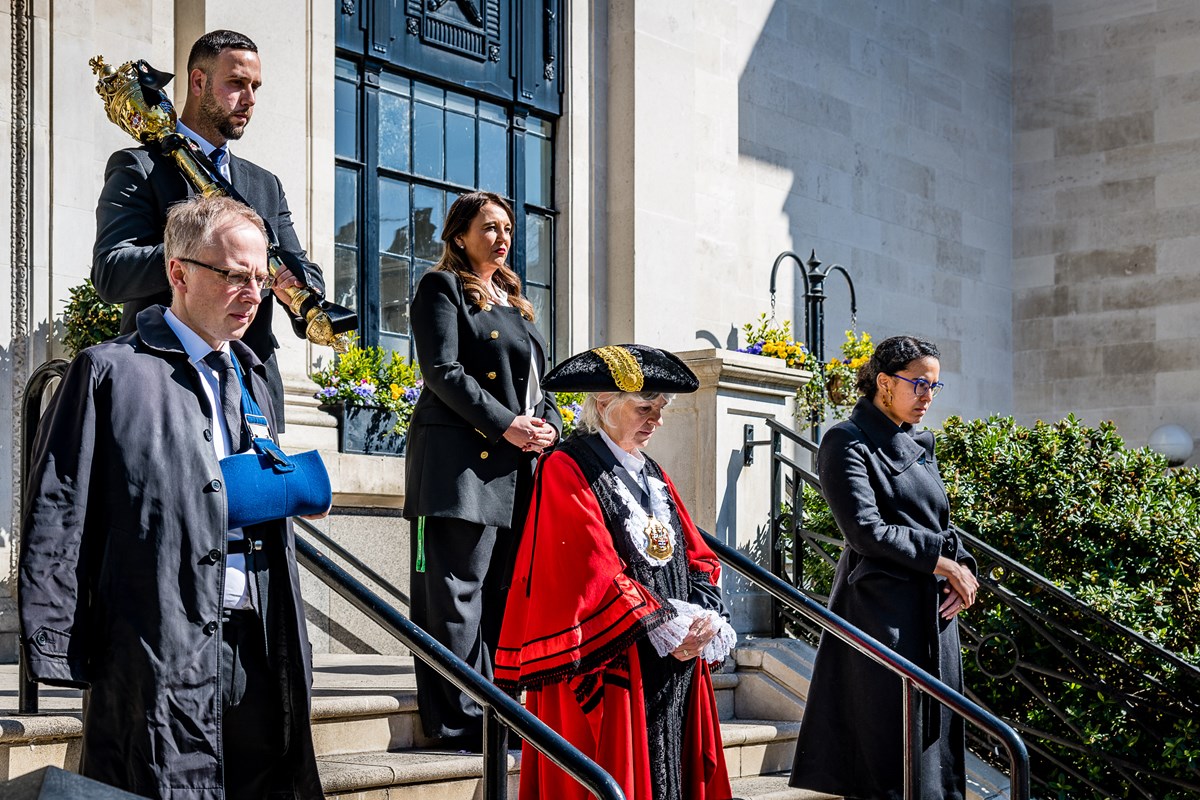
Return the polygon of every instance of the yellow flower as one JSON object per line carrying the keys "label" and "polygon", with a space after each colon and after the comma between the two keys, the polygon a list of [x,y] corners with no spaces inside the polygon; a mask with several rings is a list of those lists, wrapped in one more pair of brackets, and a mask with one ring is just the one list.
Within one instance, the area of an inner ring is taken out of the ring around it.
{"label": "yellow flower", "polygon": [[402,396],[403,392],[402,388],[397,384],[393,383],[390,385],[390,389],[391,395],[393,400],[398,400]]}
{"label": "yellow flower", "polygon": [[568,408],[561,408],[560,412],[563,422],[569,424],[575,421],[575,415],[574,411]]}

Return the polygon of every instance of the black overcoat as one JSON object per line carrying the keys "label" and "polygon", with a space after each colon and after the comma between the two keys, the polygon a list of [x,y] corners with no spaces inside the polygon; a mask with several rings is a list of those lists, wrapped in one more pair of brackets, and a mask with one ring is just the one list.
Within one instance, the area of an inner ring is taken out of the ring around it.
{"label": "black overcoat", "polygon": [[[940,555],[975,568],[975,563],[949,525],[949,503],[935,460],[933,433],[896,425],[868,400],[861,399],[848,419],[825,433],[817,458],[822,490],[847,545],[837,565],[828,608],[959,691],[962,687],[961,651],[957,622],[943,620],[938,613],[944,581],[932,574]],[[791,785],[858,798],[903,798],[903,735],[900,679],[831,636],[821,637],[796,752]],[[961,719],[932,702],[923,723],[922,798],[928,800],[965,797],[964,736]]]}
{"label": "black overcoat", "polygon": [[[134,793],[164,800],[222,800],[222,715],[221,632],[227,532],[227,492],[212,443],[213,419],[196,371],[163,317],[163,307],[154,306],[138,315],[136,332],[86,349],[72,362],[41,423],[35,444],[23,520],[18,592],[22,640],[33,676],[42,682],[88,688],[81,761],[82,774]],[[247,530],[247,537],[264,540],[271,586],[268,636],[288,722],[288,761],[298,798],[322,798],[309,725],[311,659],[290,527],[280,520]],[[230,346],[246,367],[251,393],[261,399],[266,393],[264,366],[245,345],[235,341]]]}
{"label": "black overcoat", "polygon": [[[409,519],[424,516],[454,518],[507,529],[528,507],[529,497],[516,499],[518,471],[530,473],[536,456],[523,452],[502,437],[515,418],[523,412],[534,350],[531,337],[541,350],[539,374],[545,375],[546,344],[535,324],[524,318],[516,308],[491,303],[483,309],[466,299],[460,280],[451,272],[431,271],[422,276],[412,300],[410,318],[424,387],[412,415],[406,448],[406,479],[405,514]],[[562,421],[552,394],[547,392],[533,415],[545,418],[561,435]]]}
{"label": "black overcoat", "polygon": [[[97,227],[91,276],[98,293],[107,302],[124,304],[120,333],[134,332],[138,313],[154,304],[170,305],[171,297],[165,270],[163,234],[170,206],[191,196],[195,191],[171,157],[163,155],[158,146],[118,150],[110,156],[96,211]],[[320,268],[308,260],[294,230],[282,184],[274,174],[250,161],[229,154],[230,179],[235,189],[264,220],[287,255],[287,265],[307,285],[323,292],[324,284]],[[271,404],[283,430],[283,390],[275,355],[278,343],[272,331],[274,305],[278,300],[262,303],[242,340],[267,367]],[[304,337],[305,324],[280,303],[297,336]]]}

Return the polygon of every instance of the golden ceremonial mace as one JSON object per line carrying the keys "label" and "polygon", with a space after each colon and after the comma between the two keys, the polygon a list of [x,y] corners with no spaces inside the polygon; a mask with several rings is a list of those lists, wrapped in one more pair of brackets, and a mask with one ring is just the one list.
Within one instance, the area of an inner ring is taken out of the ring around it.
{"label": "golden ceremonial mace", "polygon": [[[143,144],[157,144],[165,154],[169,154],[194,188],[205,196],[223,195],[241,199],[202,152],[197,143],[177,132],[175,110],[164,90],[173,75],[155,70],[144,60],[126,62],[117,68],[106,64],[102,56],[97,56],[88,62],[98,78],[96,89],[103,101],[107,115],[112,122]],[[288,306],[294,314],[305,321],[307,339],[318,345],[330,346],[338,353],[346,352],[350,339],[348,334],[357,328],[358,316],[349,309],[326,300],[323,295],[308,287],[291,287],[283,291],[288,295]],[[268,268],[272,276],[286,266],[277,243],[273,242],[268,250]]]}

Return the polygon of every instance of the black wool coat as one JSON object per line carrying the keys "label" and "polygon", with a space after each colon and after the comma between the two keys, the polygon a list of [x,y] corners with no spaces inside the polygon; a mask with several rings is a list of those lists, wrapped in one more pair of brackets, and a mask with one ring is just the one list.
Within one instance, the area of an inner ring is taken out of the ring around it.
{"label": "black wool coat", "polygon": [[[818,455],[818,471],[823,493],[847,544],[837,566],[828,608],[956,689],[962,689],[961,652],[957,620],[944,621],[938,613],[945,581],[932,573],[940,555],[975,568],[975,563],[949,525],[949,502],[936,465],[933,433],[896,425],[867,399],[861,399],[848,419],[825,433]],[[853,798],[903,798],[903,737],[900,679],[831,636],[821,637],[791,775],[791,785]],[[962,720],[933,702],[923,721],[922,799],[965,798],[964,734]]]}
{"label": "black wool coat", "polygon": [[[18,592],[22,642],[32,674],[39,682],[88,688],[81,760],[82,774],[139,795],[166,800],[223,800],[221,684],[221,651],[228,492],[212,443],[214,423],[195,368],[163,317],[163,308],[155,305],[138,315],[136,332],[87,349],[72,362],[41,423],[34,447],[23,519]],[[246,529],[247,537],[263,540],[270,580],[267,634],[287,721],[288,765],[297,799],[316,800],[322,797],[309,725],[311,660],[291,529],[283,520]],[[249,349],[235,340],[230,347],[244,365],[252,396],[266,397],[265,368]],[[259,403],[272,423],[271,406]]]}
{"label": "black wool coat", "polygon": [[[492,304],[482,309],[467,299],[460,280],[452,273],[434,270],[422,275],[411,304],[410,319],[424,386],[413,413],[407,438],[405,516],[411,519],[421,516],[454,518],[509,529],[526,511],[530,497],[517,498],[518,472],[531,473],[535,457],[510,444],[502,436],[517,416],[523,414],[531,362],[535,355],[531,337],[540,349],[538,373],[545,375],[547,345],[534,323],[524,318],[516,308]],[[546,419],[561,434],[562,420],[552,394],[547,392],[533,415]]]}
{"label": "black wool coat", "polygon": [[[124,303],[120,333],[134,332],[138,313],[154,304],[170,305],[171,296],[165,270],[163,235],[170,206],[196,193],[172,158],[155,146],[118,150],[110,156],[96,210],[97,228],[91,276],[98,293],[108,303]],[[324,282],[320,268],[308,260],[294,230],[282,184],[273,173],[230,152],[229,167],[232,186],[264,220],[280,244],[287,266],[307,285],[323,292]],[[275,302],[263,302],[242,340],[268,368],[270,400],[283,431],[283,389],[275,354],[278,344],[272,329]],[[297,336],[304,337],[305,324],[280,303]]]}

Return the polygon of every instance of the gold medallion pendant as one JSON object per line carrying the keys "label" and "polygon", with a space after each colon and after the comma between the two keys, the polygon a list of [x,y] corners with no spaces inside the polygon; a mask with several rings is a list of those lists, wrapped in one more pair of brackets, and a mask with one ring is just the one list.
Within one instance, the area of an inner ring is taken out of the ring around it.
{"label": "gold medallion pendant", "polygon": [[651,515],[645,528],[644,532],[648,539],[647,554],[658,560],[665,560],[671,558],[673,551],[672,531],[661,522]]}

